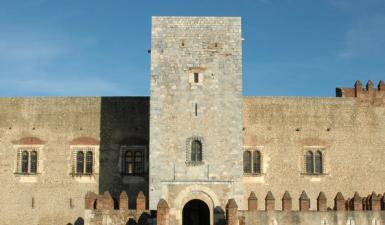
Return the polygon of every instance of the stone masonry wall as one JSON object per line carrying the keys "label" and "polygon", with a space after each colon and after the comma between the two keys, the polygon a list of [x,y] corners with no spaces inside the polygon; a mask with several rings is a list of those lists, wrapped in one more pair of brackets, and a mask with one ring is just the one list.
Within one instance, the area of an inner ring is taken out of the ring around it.
{"label": "stone masonry wall", "polygon": [[[340,192],[345,196],[352,196],[357,191],[359,195],[363,196],[374,191],[381,194],[385,183],[385,168],[383,164],[385,153],[385,104],[374,105],[369,101],[356,98],[316,98],[294,97],[245,97],[243,102],[244,120],[244,145],[249,148],[260,149],[262,156],[262,173],[258,175],[244,175],[242,179],[244,184],[244,201],[248,198],[249,193],[253,191],[258,199],[263,200],[268,190],[281,197],[287,190],[293,199],[298,199],[303,189],[310,199],[317,199],[320,191],[324,192],[327,199],[333,199],[336,192]],[[324,168],[322,174],[310,175],[305,173],[304,158],[305,152],[309,149],[322,149],[324,156]],[[312,200],[309,205],[311,210],[317,209],[316,201]],[[292,208],[298,209],[299,201],[292,201]],[[332,207],[333,202],[329,201],[327,206]],[[281,209],[281,205],[277,204],[275,209]]]}
{"label": "stone masonry wall", "polygon": [[[42,225],[63,224],[82,224],[84,213],[84,198],[87,191],[100,192],[108,191],[118,196],[123,189],[131,194],[133,205],[135,200],[134,196],[141,190],[148,193],[147,178],[142,179],[131,184],[122,177],[118,171],[119,145],[134,139],[145,145],[148,140],[148,98],[137,98],[63,97],[45,98],[0,98],[0,188],[1,195],[0,208],[0,224],[8,225],[38,224]],[[94,175],[80,177],[71,175],[72,171],[72,159],[71,146],[80,144],[96,146],[94,171]],[[37,175],[27,175],[17,174],[17,148],[26,146],[39,147]]]}
{"label": "stone masonry wall", "polygon": [[[150,209],[155,209],[159,199],[164,198],[170,205],[170,222],[176,225],[181,223],[181,214],[183,206],[190,200],[196,198],[203,200],[209,207],[212,214],[216,206],[224,208],[228,198],[236,198],[238,202],[242,201],[242,192],[240,180],[242,172],[242,155],[238,153],[242,146],[242,71],[241,22],[240,18],[224,17],[152,17],[151,73],[150,153]],[[197,139],[202,142],[203,156],[203,162],[198,164],[190,163],[188,159],[191,140]],[[194,72],[199,76],[199,82],[194,82]]]}

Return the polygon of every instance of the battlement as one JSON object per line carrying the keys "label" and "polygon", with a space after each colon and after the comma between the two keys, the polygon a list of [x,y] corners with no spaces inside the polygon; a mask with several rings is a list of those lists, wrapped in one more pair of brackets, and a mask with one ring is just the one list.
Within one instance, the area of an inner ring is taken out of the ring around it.
{"label": "battlement", "polygon": [[[321,191],[316,199],[310,199],[304,190],[296,201],[299,201],[299,209],[292,209],[292,202],[293,200],[288,191],[283,194],[282,198],[275,198],[272,192],[269,191],[264,199],[264,205],[260,211],[258,208],[258,199],[253,191],[251,192],[248,199],[248,210],[236,210],[236,203],[230,199],[226,212],[227,225],[263,225],[268,224],[277,225],[281,224],[290,225],[307,225],[311,224],[334,225],[344,224],[353,225],[375,225],[384,224],[385,216],[385,195],[372,193],[362,197],[357,192],[352,196],[345,198],[341,192],[338,192],[329,204],[325,194]],[[310,210],[310,201],[317,201],[317,209]],[[282,204],[282,210],[276,210],[276,200]],[[234,207],[229,207],[231,201]]]}
{"label": "battlement", "polygon": [[[377,194],[373,192],[365,196],[361,197],[357,191],[352,197],[345,198],[341,192],[337,193],[334,199],[332,199],[332,204],[328,204],[328,200],[323,192],[321,191],[316,199],[313,200],[317,202],[317,207],[316,211],[324,212],[329,211],[378,211],[385,210],[385,194]],[[299,206],[298,210],[292,209],[292,199],[289,192],[287,190],[280,199],[282,204],[282,211],[312,211],[310,208],[310,199],[305,191],[302,192],[298,200],[299,202]],[[276,199],[273,194],[273,193],[269,191],[266,196],[264,200],[264,209],[260,210],[269,211],[276,211]],[[248,211],[258,211],[258,199],[253,191],[251,192],[248,198]]]}
{"label": "battlement", "polygon": [[353,88],[349,88],[341,87],[343,88],[337,87],[336,90],[336,97],[352,97],[364,99],[384,99],[385,97],[385,82],[382,80],[380,80],[377,86],[377,88],[374,88],[374,83],[370,80],[368,81],[365,88],[364,89],[360,80],[357,80],[355,83]]}
{"label": "battlement", "polygon": [[[246,225],[279,224],[294,225],[317,224],[337,225],[338,224],[357,224],[364,225],[383,224],[385,217],[385,194],[377,194],[374,192],[362,197],[357,192],[352,196],[345,198],[341,192],[338,192],[329,204],[325,194],[321,191],[316,199],[312,200],[317,202],[317,209],[313,210],[309,207],[311,199],[304,190],[298,199],[299,203],[298,210],[292,208],[292,203],[293,199],[288,191],[284,192],[282,198],[276,198],[270,190],[264,199],[264,206],[259,209],[258,199],[255,193],[251,192],[248,198],[248,206],[247,210],[238,210],[238,205],[234,199],[229,199],[224,209],[221,210],[223,214],[214,214],[214,221],[221,221],[228,225]],[[128,204],[128,195],[123,191],[118,199],[114,199],[108,191],[99,196],[92,192],[88,192],[85,198],[85,205],[86,211],[85,220],[85,224],[92,225],[101,224],[101,221],[111,221],[107,224],[152,224],[156,220],[158,225],[171,225],[170,220],[170,209],[169,205],[165,199],[160,199],[157,205],[156,213],[146,210],[144,193],[140,192],[137,197],[136,202],[136,209],[129,209]],[[276,210],[276,200],[280,201],[282,205],[281,210]]]}
{"label": "battlement", "polygon": [[127,193],[125,191],[121,192],[119,198],[113,198],[107,190],[104,194],[100,194],[98,195],[92,192],[88,192],[85,197],[85,207],[86,211],[85,216],[85,224],[93,225],[94,224],[101,224],[107,216],[112,223],[113,224],[147,224],[147,220],[151,220],[150,211],[146,209],[146,198],[142,191],[138,193],[136,200],[136,206],[134,210],[129,207],[129,201]]}

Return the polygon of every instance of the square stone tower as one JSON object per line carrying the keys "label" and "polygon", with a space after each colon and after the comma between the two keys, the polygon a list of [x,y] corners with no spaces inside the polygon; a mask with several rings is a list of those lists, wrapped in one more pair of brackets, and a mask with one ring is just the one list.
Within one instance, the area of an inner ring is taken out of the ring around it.
{"label": "square stone tower", "polygon": [[162,198],[166,200],[170,208],[170,217],[174,224],[181,224],[184,205],[193,199],[198,199],[206,203],[210,211],[210,225],[215,220],[214,215],[225,209],[225,205],[228,199],[233,198],[242,206],[242,139],[242,51],[241,18],[237,17],[152,17],[151,79],[150,122],[150,209],[156,209],[158,201]]}

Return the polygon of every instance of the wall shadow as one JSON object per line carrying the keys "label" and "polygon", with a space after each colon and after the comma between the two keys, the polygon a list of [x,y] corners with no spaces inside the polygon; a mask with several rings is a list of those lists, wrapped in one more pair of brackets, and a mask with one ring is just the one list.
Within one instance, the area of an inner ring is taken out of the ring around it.
{"label": "wall shadow", "polygon": [[[110,192],[113,198],[118,199],[121,192],[126,191],[128,195],[130,208],[135,208],[136,197],[139,192],[143,191],[146,197],[147,205],[148,206],[149,183],[148,179],[149,139],[149,97],[101,97],[101,104],[100,133],[99,176],[99,193],[101,194],[106,191]],[[144,155],[145,161],[144,169],[145,173],[137,176],[125,175],[122,170],[122,165],[121,146],[128,146],[137,145],[146,147],[146,151]]]}
{"label": "wall shadow", "polygon": [[225,211],[220,207],[218,206],[214,208],[214,224],[217,225],[225,225],[226,223]]}
{"label": "wall shadow", "polygon": [[126,224],[127,225],[148,225],[153,224],[149,221],[151,220],[151,215],[145,212],[141,214],[138,220],[138,221],[137,223],[134,219],[130,218]]}

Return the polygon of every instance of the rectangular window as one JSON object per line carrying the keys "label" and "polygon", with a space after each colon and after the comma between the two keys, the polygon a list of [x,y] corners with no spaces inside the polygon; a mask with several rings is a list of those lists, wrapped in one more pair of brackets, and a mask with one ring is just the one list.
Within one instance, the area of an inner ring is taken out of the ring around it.
{"label": "rectangular window", "polygon": [[121,146],[120,151],[121,156],[120,157],[121,164],[121,168],[120,170],[123,175],[138,175],[140,176],[146,173],[147,169],[145,167],[146,152],[146,148],[143,146]]}
{"label": "rectangular window", "polygon": [[194,73],[194,83],[199,83],[199,73]]}

